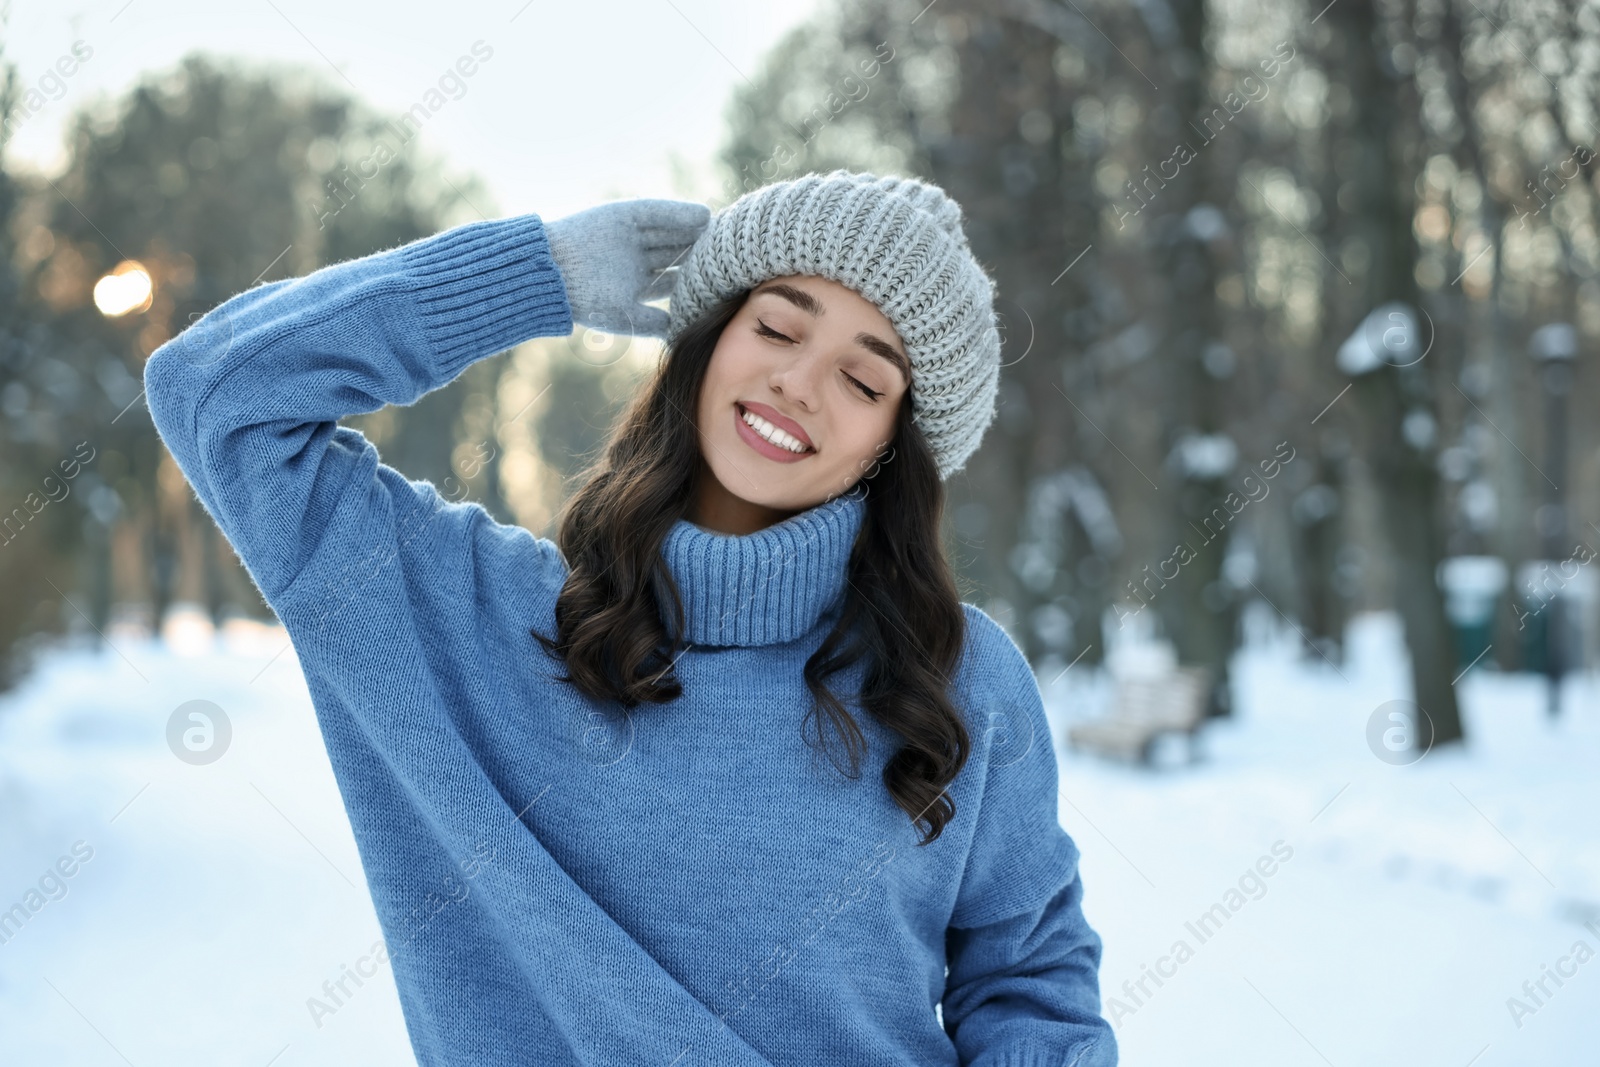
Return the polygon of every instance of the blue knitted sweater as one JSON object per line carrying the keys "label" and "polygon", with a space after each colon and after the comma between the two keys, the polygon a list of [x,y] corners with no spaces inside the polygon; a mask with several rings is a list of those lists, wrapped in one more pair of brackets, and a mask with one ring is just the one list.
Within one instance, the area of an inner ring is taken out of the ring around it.
{"label": "blue knitted sweater", "polygon": [[[573,326],[566,290],[536,214],[476,223],[237,294],[158,349],[144,370],[149,406],[161,438],[292,638],[350,820],[420,1065],[978,1065],[995,1067],[1111,1067],[1118,1053],[1099,1001],[1100,939],[1083,918],[1077,848],[1058,822],[1057,765],[1037,685],[1020,650],[988,615],[966,604],[966,639],[951,694],[975,742],[970,760],[948,790],[957,812],[936,842],[924,847],[879,776],[898,738],[857,712],[870,749],[854,781],[807,745],[800,728],[811,699],[801,669],[836,620],[849,552],[866,504],[848,495],[746,536],[723,536],[678,520],[661,554],[684,596],[690,646],[674,664],[684,695],[618,718],[556,678],[563,669],[528,633],[554,634],[553,608],[567,571],[557,545],[385,466],[373,444],[337,419],[418,400],[474,363],[538,336],[565,336]],[[830,679],[847,704],[864,671],[860,664]]]}

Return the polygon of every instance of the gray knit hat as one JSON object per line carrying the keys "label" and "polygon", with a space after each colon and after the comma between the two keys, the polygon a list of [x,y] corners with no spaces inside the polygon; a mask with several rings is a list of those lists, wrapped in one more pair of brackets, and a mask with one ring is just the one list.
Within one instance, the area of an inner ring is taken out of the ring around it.
{"label": "gray knit hat", "polygon": [[972,254],[962,227],[962,209],[938,187],[913,178],[886,177],[840,170],[824,175],[812,173],[752,190],[715,214],[680,266],[669,306],[668,342],[714,303],[780,275],[818,275],[841,283],[871,301],[891,321],[911,358],[913,414],[932,447],[942,480],[959,471],[979,444],[996,411],[1000,341],[993,307],[994,283]]}

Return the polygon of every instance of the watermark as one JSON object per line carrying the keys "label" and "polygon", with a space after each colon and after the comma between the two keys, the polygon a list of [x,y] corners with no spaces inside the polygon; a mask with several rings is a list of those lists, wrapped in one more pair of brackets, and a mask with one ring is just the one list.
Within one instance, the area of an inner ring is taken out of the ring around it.
{"label": "watermark", "polygon": [[[1335,361],[1339,369],[1349,377],[1358,377],[1375,371],[1386,365],[1400,370],[1417,364],[1429,354],[1438,333],[1428,311],[1395,300],[1373,309],[1337,350]],[[1420,449],[1431,443],[1434,430],[1431,422],[1418,422],[1409,415],[1402,429],[1407,442]],[[1421,338],[1423,322],[1426,326],[1427,340]],[[1423,415],[1423,409],[1413,408],[1412,415]]]}
{"label": "watermark", "polygon": [[492,443],[486,440],[470,446],[470,454],[460,457],[453,457],[452,468],[462,476],[459,482],[454,475],[447,475],[441,482],[442,496],[454,504],[464,500],[470,491],[466,483],[475,478],[497,456],[497,450]]}
{"label": "watermark", "polygon": [[464,98],[469,89],[467,80],[494,56],[494,49],[481,38],[470,45],[470,55],[462,54],[413,105],[401,115],[398,122],[385,121],[386,132],[393,137],[394,147],[381,136],[368,154],[356,162],[353,175],[348,164],[339,167],[342,177],[325,179],[325,194],[321,203],[313,202],[308,205],[320,229],[352,202],[388,163],[399,157],[401,151],[421,129],[428,119],[443,109],[447,103]]}
{"label": "watermark", "polygon": [[32,918],[48,904],[65,898],[70,890],[68,883],[94,855],[93,847],[80,838],[71,845],[70,854],[63,854],[39,876],[34,885],[29,887],[20,900],[0,913],[0,945],[8,944]]}
{"label": "watermark", "polygon": [[41,498],[38,491],[30,491],[19,505],[0,517],[0,546],[7,545],[18,536],[23,528],[52,502],[59,503],[70,494],[70,483],[81,471],[83,465],[95,459],[95,450],[85,441],[76,446],[73,455],[58,462],[60,478],[54,472],[43,477],[40,490],[45,495]]}
{"label": "watermark", "polygon": [[[1552,175],[1550,165],[1543,166],[1537,180],[1530,179],[1525,184],[1529,194],[1522,203],[1512,205],[1519,218],[1519,230],[1527,227],[1529,219],[1537,216],[1554,203],[1556,197],[1567,184],[1580,176],[1583,168],[1593,162],[1596,154],[1587,146],[1576,146],[1570,155],[1555,165],[1556,172]],[[1563,172],[1569,162],[1575,165],[1570,175]],[[1538,204],[1530,212],[1526,206],[1530,200]],[[1550,183],[1553,178],[1556,188],[1551,188]]]}
{"label": "watermark", "polygon": [[[989,740],[987,765],[990,769],[1013,766],[1033,750],[1036,734],[1034,726],[1035,716],[1026,709],[1008,708],[989,712],[983,736]],[[1022,729],[1017,728],[1017,720],[1021,720]]]}
{"label": "watermark", "polygon": [[747,162],[741,169],[741,173],[725,183],[723,190],[728,202],[775,180],[797,162],[820,131],[846,109],[866,99],[870,92],[868,82],[879,74],[883,66],[894,59],[895,51],[885,39],[875,47],[873,57],[859,61],[860,77],[853,73],[845,75],[824,97],[822,101],[806,112],[795,129],[799,141],[779,141],[767,156],[754,165],[755,173]]}
{"label": "watermark", "polygon": [[[883,442],[876,445],[871,456],[863,457],[856,465],[856,474],[847,478],[847,483],[840,491],[828,493],[820,503],[826,504],[841,497],[853,495],[856,489],[860,487],[862,499],[869,494],[872,480],[877,476],[883,464],[892,461],[896,453],[890,443]],[[886,449],[889,453],[886,458],[883,454]]]}
{"label": "watermark", "polygon": [[1126,980],[1122,985],[1122,997],[1112,996],[1106,1000],[1107,1016],[1114,1027],[1120,1027],[1124,1018],[1135,1014],[1153,998],[1152,981],[1157,991],[1178,974],[1178,968],[1196,955],[1196,947],[1213,939],[1230,919],[1250,901],[1262,899],[1268,891],[1268,879],[1293,857],[1293,849],[1281,839],[1271,844],[1270,855],[1264,854],[1238,878],[1234,886],[1227,889],[1218,901],[1192,921],[1185,922],[1184,929],[1196,941],[1193,947],[1185,937],[1175,940],[1167,953],[1156,960],[1154,966],[1141,964],[1139,978]]}
{"label": "watermark", "polygon": [[1528,619],[1539,615],[1565,588],[1575,578],[1583,567],[1595,559],[1597,553],[1581,541],[1575,548],[1573,554],[1560,563],[1553,566],[1547,563],[1542,567],[1540,580],[1537,585],[1531,577],[1525,581],[1525,603],[1531,605],[1530,610],[1521,611],[1512,602],[1511,609],[1516,616],[1519,631],[1525,628]]}
{"label": "watermark", "polygon": [[1420,706],[1411,701],[1398,699],[1386,702],[1375,708],[1368,718],[1365,734],[1369,749],[1379,760],[1393,766],[1407,766],[1420,761],[1431,748],[1434,731],[1431,719]]}
{"label": "watermark", "polygon": [[1271,90],[1266,81],[1275,77],[1295,56],[1295,49],[1288,41],[1278,43],[1268,58],[1257,61],[1262,77],[1247,73],[1239,82],[1236,90],[1227,92],[1210,112],[1201,119],[1201,126],[1192,126],[1201,139],[1199,150],[1186,141],[1177,143],[1170,155],[1156,164],[1153,173],[1150,163],[1142,168],[1143,178],[1136,184],[1132,178],[1125,181],[1125,199],[1134,206],[1129,211],[1119,204],[1112,204],[1119,230],[1124,228],[1127,220],[1138,215],[1155,200],[1168,182],[1176,179],[1183,168],[1197,158],[1201,150],[1216,139],[1248,105],[1265,99]]}
{"label": "watermark", "polygon": [[73,77],[94,54],[92,46],[82,39],[73,42],[69,53],[59,57],[52,68],[39,78],[23,95],[16,110],[4,116],[0,123],[0,145],[7,143],[32,118],[44,110],[50,104],[63,98],[67,91],[66,79]]}
{"label": "watermark", "polygon": [[169,716],[165,732],[168,747],[179,760],[194,766],[208,765],[215,762],[223,756],[231,743],[232,735],[231,721],[220,706],[208,700],[196,699],[181,704]]}
{"label": "watermark", "polygon": [[227,301],[204,313],[190,312],[187,326],[152,353],[152,359],[158,354],[170,350],[193,367],[209,366],[226,357],[232,350],[235,332],[230,306],[231,301]]}
{"label": "watermark", "polygon": [[[634,320],[630,313],[620,309],[614,313],[598,312],[593,315],[591,323],[583,324],[567,337],[567,345],[571,354],[581,362],[593,368],[602,369],[616,364],[630,351],[636,337]],[[660,282],[664,275],[651,282],[652,286]],[[611,321],[613,315],[618,316],[615,322]]]}
{"label": "watermark", "polygon": [[[453,874],[444,876],[443,896],[433,891],[427,893],[421,906],[412,908],[410,916],[415,924],[397,948],[391,949],[383,939],[376,941],[368,952],[357,959],[354,967],[341,962],[339,977],[326,980],[321,987],[321,996],[307,997],[306,1004],[315,1028],[321,1030],[327,1018],[346,1006],[367,980],[375,976],[380,966],[391,962],[409,947],[437,916],[451,904],[464,902],[470,895],[469,883],[481,873],[483,866],[497,858],[497,850],[481,839],[473,845],[473,855],[457,861],[464,880],[458,882]],[[353,982],[355,990],[348,988]]]}
{"label": "watermark", "polygon": [[[1539,978],[1524,981],[1521,990],[1523,997],[1507,997],[1506,1006],[1512,1021],[1519,1030],[1523,1027],[1525,1017],[1535,1015],[1547,1005],[1555,993],[1548,986],[1553,981],[1557,991],[1578,974],[1578,968],[1595,956],[1595,951],[1586,940],[1580,938],[1570,948],[1569,953],[1558,958],[1553,965],[1542,963]],[[1591,917],[1583,927],[1600,939],[1600,922]]]}
{"label": "watermark", "polygon": [[593,766],[602,767],[614,765],[628,755],[634,743],[636,726],[633,714],[625,710],[619,716],[592,707],[573,719],[570,740],[582,758]]}
{"label": "watermark", "polygon": [[1158,593],[1179,576],[1181,569],[1199,557],[1201,551],[1221,537],[1231,522],[1251,504],[1265,500],[1270,493],[1270,483],[1298,453],[1286,440],[1277,445],[1272,456],[1258,462],[1259,478],[1253,472],[1242,479],[1239,491],[1230,490],[1212,512],[1201,519],[1201,525],[1189,524],[1200,540],[1199,549],[1186,540],[1177,544],[1170,555],[1156,564],[1154,570],[1147,563],[1142,569],[1142,576],[1126,580],[1126,592],[1139,606],[1125,613],[1121,603],[1111,604],[1120,629],[1125,619],[1134,618],[1152,602]]}

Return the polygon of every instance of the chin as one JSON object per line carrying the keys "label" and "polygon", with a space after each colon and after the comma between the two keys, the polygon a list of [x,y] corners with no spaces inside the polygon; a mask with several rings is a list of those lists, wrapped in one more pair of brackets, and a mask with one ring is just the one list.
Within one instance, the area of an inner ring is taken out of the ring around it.
{"label": "chin", "polygon": [[[830,496],[826,489],[819,488],[817,479],[812,475],[802,479],[791,475],[778,464],[757,464],[734,468],[723,463],[709,466],[710,472],[728,494],[750,505],[782,512],[800,512],[822,503]],[[835,495],[842,495],[850,487],[844,486]],[[824,479],[820,485],[833,484]]]}
{"label": "chin", "polygon": [[759,491],[749,489],[750,483],[738,474],[734,474],[735,484],[744,487],[745,491],[737,492],[729,488],[731,494],[750,504],[778,511],[798,511],[808,508],[821,499],[812,500],[813,494],[808,489],[783,485],[780,479],[769,474],[764,484],[759,478],[760,472],[745,471],[756,484],[761,486]]}

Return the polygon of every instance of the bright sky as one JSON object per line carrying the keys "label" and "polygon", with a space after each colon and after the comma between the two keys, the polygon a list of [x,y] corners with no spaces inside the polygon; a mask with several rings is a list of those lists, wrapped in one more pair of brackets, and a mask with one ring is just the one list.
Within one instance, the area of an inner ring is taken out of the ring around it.
{"label": "bright sky", "polygon": [[0,16],[9,8],[6,55],[17,64],[24,87],[37,87],[80,39],[93,53],[65,83],[65,91],[20,127],[3,152],[7,166],[57,172],[64,163],[61,136],[65,117],[97,94],[121,95],[148,72],[171,70],[181,56],[195,49],[244,59],[293,62],[316,68],[378,108],[396,116],[420,101],[463,56],[493,52],[422,128],[423,149],[444,156],[453,172],[474,172],[486,181],[495,203],[478,205],[492,216],[534,212],[551,219],[621,195],[720,199],[712,160],[723,139],[724,110],[736,85],[755,75],[765,54],[784,32],[818,10],[821,0],[455,0],[444,3],[396,0],[0,0]]}

